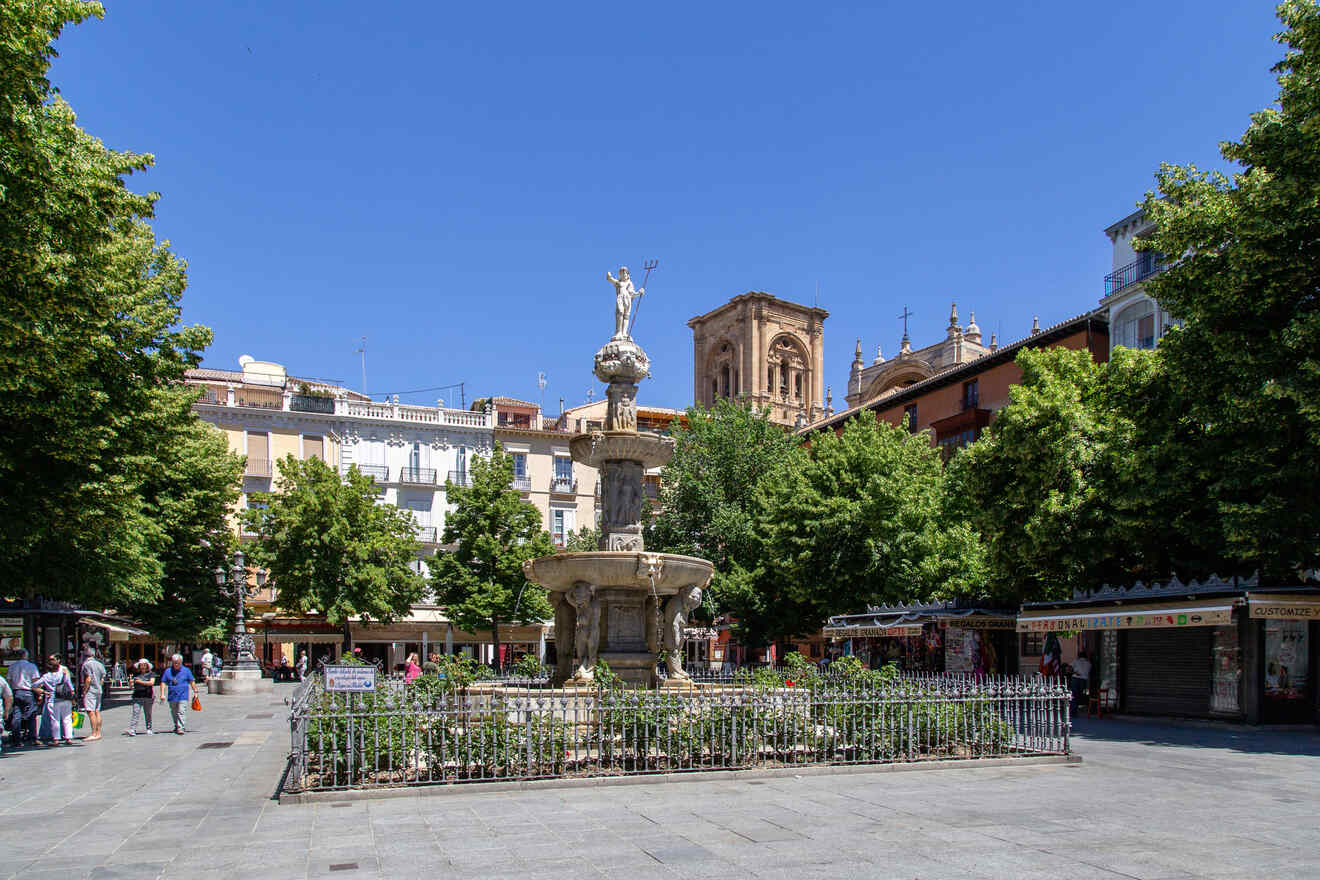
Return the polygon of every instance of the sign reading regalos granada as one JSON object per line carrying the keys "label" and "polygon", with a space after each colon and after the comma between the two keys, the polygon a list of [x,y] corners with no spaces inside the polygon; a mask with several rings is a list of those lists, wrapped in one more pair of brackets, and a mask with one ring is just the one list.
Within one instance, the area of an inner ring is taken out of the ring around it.
{"label": "sign reading regalos granada", "polygon": [[376,690],[377,669],[373,666],[335,666],[327,665],[324,670],[327,691],[352,692],[370,692]]}

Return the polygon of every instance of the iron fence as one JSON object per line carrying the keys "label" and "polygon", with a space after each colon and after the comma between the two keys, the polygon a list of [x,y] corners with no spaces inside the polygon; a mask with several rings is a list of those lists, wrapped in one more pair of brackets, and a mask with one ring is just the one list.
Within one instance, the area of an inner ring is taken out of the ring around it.
{"label": "iron fence", "polygon": [[818,676],[806,685],[739,682],[695,688],[549,688],[542,683],[480,682],[458,689],[427,675],[410,685],[382,681],[380,690],[369,694],[327,693],[319,675],[309,677],[291,698],[291,765],[284,789],[295,792],[421,785],[782,767],[1054,755],[1069,753],[1069,692],[1059,680],[938,675],[877,679]]}

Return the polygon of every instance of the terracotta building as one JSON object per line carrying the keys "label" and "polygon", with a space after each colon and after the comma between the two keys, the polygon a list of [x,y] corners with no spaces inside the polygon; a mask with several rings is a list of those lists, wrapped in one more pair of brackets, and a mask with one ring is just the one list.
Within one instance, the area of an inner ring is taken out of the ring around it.
{"label": "terracotta building", "polygon": [[735,297],[722,306],[688,321],[694,340],[694,402],[710,407],[718,397],[742,397],[760,408],[769,408],[771,422],[797,427],[825,417],[830,404],[824,388],[823,361],[823,324],[828,315],[826,310],[799,305],[762,292],[750,292]]}
{"label": "terracotta building", "polygon": [[[932,443],[943,448],[947,456],[976,440],[998,410],[1008,404],[1010,387],[1020,382],[1021,372],[1014,360],[1023,348],[1061,347],[1089,351],[1097,362],[1107,362],[1109,355],[1108,315],[1104,309],[1079,316],[1044,329],[1034,326],[1030,335],[1002,347],[993,342],[980,357],[951,364],[918,380],[916,372],[927,368],[912,363],[913,372],[906,374],[894,369],[885,374],[896,380],[911,377],[913,381],[890,385],[876,397],[807,426],[800,435],[826,429],[841,430],[845,421],[866,410],[897,427],[909,418],[912,432],[930,429]],[[895,363],[904,364],[902,351]],[[956,323],[956,314],[951,320],[951,329]]]}

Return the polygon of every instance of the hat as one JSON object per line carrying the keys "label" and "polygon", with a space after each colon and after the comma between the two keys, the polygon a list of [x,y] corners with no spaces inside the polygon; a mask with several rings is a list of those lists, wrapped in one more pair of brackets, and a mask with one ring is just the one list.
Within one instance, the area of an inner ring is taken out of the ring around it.
{"label": "hat", "polygon": [[152,664],[149,660],[145,658],[141,658],[134,664],[135,668],[145,663],[149,671],[152,667]]}

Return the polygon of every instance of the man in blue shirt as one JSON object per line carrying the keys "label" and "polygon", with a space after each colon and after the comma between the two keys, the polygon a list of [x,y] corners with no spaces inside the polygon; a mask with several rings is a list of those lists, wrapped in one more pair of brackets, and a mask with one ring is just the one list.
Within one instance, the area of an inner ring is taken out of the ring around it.
{"label": "man in blue shirt", "polygon": [[191,670],[184,666],[182,656],[176,652],[171,659],[171,664],[161,675],[160,682],[162,690],[162,698],[168,701],[175,734],[182,735],[186,732],[184,712],[190,700],[196,697],[196,689],[195,680]]}

